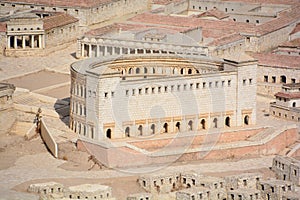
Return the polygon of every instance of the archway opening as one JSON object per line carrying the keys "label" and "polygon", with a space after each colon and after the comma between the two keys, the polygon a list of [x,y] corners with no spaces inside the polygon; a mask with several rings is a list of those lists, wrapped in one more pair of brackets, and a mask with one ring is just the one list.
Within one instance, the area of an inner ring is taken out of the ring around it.
{"label": "archway opening", "polygon": [[191,131],[193,130],[193,121],[191,119],[188,123],[188,130]]}
{"label": "archway opening", "polygon": [[180,74],[184,74],[184,70],[183,68],[180,70]]}
{"label": "archway opening", "polygon": [[150,133],[155,134],[155,124],[152,124],[151,126],[151,130],[152,132]]}
{"label": "archway opening", "polygon": [[201,121],[201,125],[202,129],[206,129],[206,124],[205,119],[202,119]]}
{"label": "archway opening", "polygon": [[128,74],[132,74],[133,71],[131,67],[130,69],[129,67]]}
{"label": "archway opening", "polygon": [[140,68],[136,68],[136,74],[139,74],[140,72]]}
{"label": "archway opening", "polygon": [[106,133],[106,137],[110,139],[111,139],[111,129],[107,129]]}
{"label": "archway opening", "polygon": [[249,125],[249,116],[247,114],[244,118],[244,123],[245,125]]}
{"label": "archway opening", "polygon": [[180,131],[180,122],[177,122],[175,126],[176,126],[177,131]]}
{"label": "archway opening", "polygon": [[140,137],[141,136],[143,135],[143,126],[141,125],[139,125],[138,129]]}
{"label": "archway opening", "polygon": [[164,133],[168,133],[168,123],[164,123],[163,127],[164,129]]}
{"label": "archway opening", "polygon": [[130,137],[130,128],[128,127],[126,127],[125,131],[125,135],[126,137]]}
{"label": "archway opening", "polygon": [[225,125],[228,127],[230,127],[230,117],[226,117],[225,121]]}
{"label": "archway opening", "polygon": [[280,82],[282,83],[286,83],[286,77],[287,76],[283,75],[281,76],[280,77]]}
{"label": "archway opening", "polygon": [[217,122],[218,124],[218,122],[217,118],[214,118],[213,121],[213,128],[217,128],[218,126]]}
{"label": "archway opening", "polygon": [[296,102],[293,102],[292,107],[296,107]]}

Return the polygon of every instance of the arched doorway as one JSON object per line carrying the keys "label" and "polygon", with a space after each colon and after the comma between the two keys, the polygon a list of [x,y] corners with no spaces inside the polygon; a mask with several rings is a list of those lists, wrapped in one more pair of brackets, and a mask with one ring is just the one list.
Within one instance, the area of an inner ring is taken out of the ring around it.
{"label": "arched doorway", "polygon": [[111,139],[111,129],[107,129],[106,133],[106,137],[110,139]]}
{"label": "arched doorway", "polygon": [[225,125],[228,127],[230,127],[230,117],[226,117],[225,121]]}
{"label": "arched doorway", "polygon": [[151,126],[151,130],[152,132],[150,133],[155,134],[155,124],[152,124]]}
{"label": "arched doorway", "polygon": [[125,135],[126,137],[130,137],[130,128],[128,127],[126,127],[125,131]]}
{"label": "arched doorway", "polygon": [[193,121],[191,119],[188,123],[188,130],[191,131],[193,130]]}
{"label": "arched doorway", "polygon": [[249,116],[247,114],[244,118],[244,123],[245,125],[249,125]]}
{"label": "arched doorway", "polygon": [[164,123],[163,127],[164,129],[164,133],[168,133],[168,123]]}
{"label": "arched doorway", "polygon": [[180,122],[177,122],[175,126],[176,126],[177,131],[180,131]]}
{"label": "arched doorway", "polygon": [[201,125],[202,129],[206,129],[206,124],[205,119],[202,119],[201,121]]}
{"label": "arched doorway", "polygon": [[139,125],[138,129],[140,137],[141,136],[143,135],[143,126],[141,125]]}
{"label": "arched doorway", "polygon": [[213,128],[217,128],[218,127],[217,122],[218,122],[217,118],[214,118],[213,121]]}

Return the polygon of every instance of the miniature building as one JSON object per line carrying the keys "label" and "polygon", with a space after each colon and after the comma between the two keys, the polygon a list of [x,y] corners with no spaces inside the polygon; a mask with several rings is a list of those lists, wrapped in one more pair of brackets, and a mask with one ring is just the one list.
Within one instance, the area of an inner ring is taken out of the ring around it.
{"label": "miniature building", "polygon": [[272,169],[275,173],[277,178],[281,180],[283,180],[290,181],[296,185],[300,185],[300,174],[299,176],[300,170],[300,161],[290,157],[276,156],[273,160]]}
{"label": "miniature building", "polygon": [[112,191],[111,187],[103,185],[93,184],[85,184],[83,185],[73,186],[68,188],[65,192],[64,195],[66,198],[73,199],[113,199],[112,196]]}
{"label": "miniature building", "polygon": [[79,32],[78,25],[78,20],[70,15],[63,13],[59,13],[40,11],[34,11],[28,12],[19,12],[13,15],[6,18],[4,16],[5,23],[7,24],[6,33],[6,39],[5,56],[19,56],[38,55],[42,55],[47,54],[47,50],[52,47],[52,48],[60,46],[64,47],[67,44],[75,40]]}
{"label": "miniature building", "polygon": [[127,200],[151,200],[152,198],[152,194],[150,193],[139,193],[135,194],[132,194],[127,197]]}
{"label": "miniature building", "polygon": [[227,191],[228,190],[242,189],[245,188],[256,189],[257,187],[257,185],[262,178],[262,176],[261,174],[253,173],[244,173],[239,175],[227,176],[225,178]]}
{"label": "miniature building", "polygon": [[70,15],[79,19],[80,21],[80,26],[85,26],[94,24],[102,22],[110,19],[114,17],[118,17],[135,12],[142,10],[146,10],[148,6],[148,0],[120,0],[116,1],[110,0],[106,1],[100,0],[92,0],[94,1],[86,0],[80,0],[82,1],[74,0],[70,0],[66,1],[56,0],[47,1],[41,0],[2,0],[0,6],[0,8],[4,10],[12,10],[25,9],[45,11],[58,12],[62,12]]}
{"label": "miniature building", "polygon": [[286,192],[291,191],[289,192],[294,192],[294,186],[291,182],[279,180],[269,180],[267,181],[261,181],[259,186],[258,187],[261,193],[261,197],[263,200],[278,199],[282,199],[282,197]]}
{"label": "miniature building", "polygon": [[177,193],[176,191],[176,200],[204,200],[215,199],[210,197],[210,190],[208,188],[200,187],[192,187],[194,188],[190,188],[178,191]]}
{"label": "miniature building", "polygon": [[[133,55],[124,55],[120,58],[110,57],[103,59],[92,59],[75,62],[71,67],[71,95],[70,128],[81,135],[83,140],[101,141],[106,138],[110,139],[166,133],[172,133],[241,126],[246,126],[256,123],[256,62],[250,58],[246,58],[243,62],[215,59],[209,57],[189,56],[185,58],[174,55],[145,55],[137,57]],[[155,105],[162,108],[153,111]],[[163,109],[164,115],[159,111]]]}
{"label": "miniature building", "polygon": [[228,190],[227,194],[228,198],[226,199],[231,200],[257,200],[261,199],[260,192],[259,190],[250,188],[239,188],[241,189],[229,190]]}
{"label": "miniature building", "polygon": [[202,32],[201,28],[189,28],[182,27],[180,32],[176,29],[161,27],[151,27],[137,26],[122,24],[116,24],[114,25],[91,31],[78,40],[78,46],[77,57],[104,57],[110,55],[137,54],[171,54],[204,55],[208,55],[208,48],[197,45],[202,39]]}
{"label": "miniature building", "polygon": [[45,183],[31,184],[28,188],[28,192],[32,192],[45,195],[59,193],[63,193],[65,190],[64,186],[62,184],[54,182],[49,182]]}
{"label": "miniature building", "polygon": [[168,193],[175,190],[179,188],[180,184],[180,174],[178,173],[159,173],[161,174],[146,175],[139,177],[138,181],[141,187],[147,191],[147,192],[154,193]]}
{"label": "miniature building", "polygon": [[294,83],[290,84],[284,84],[282,87],[282,91],[275,94],[276,100],[276,102],[271,103],[270,106],[270,113],[274,116],[285,119],[290,120],[296,121],[300,121],[300,83]]}

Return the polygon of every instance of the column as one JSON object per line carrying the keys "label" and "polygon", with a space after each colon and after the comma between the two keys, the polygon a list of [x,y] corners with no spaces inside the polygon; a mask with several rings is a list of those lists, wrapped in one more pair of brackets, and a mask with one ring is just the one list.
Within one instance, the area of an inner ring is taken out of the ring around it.
{"label": "column", "polygon": [[104,56],[108,55],[107,54],[107,46],[104,46]]}
{"label": "column", "polygon": [[89,44],[89,48],[88,57],[90,57],[91,59],[92,55],[92,46],[93,45]]}
{"label": "column", "polygon": [[134,49],[134,54],[137,54],[137,49]]}
{"label": "column", "polygon": [[146,54],[146,49],[143,49],[143,54]]}
{"label": "column", "polygon": [[117,47],[112,47],[112,55],[115,55],[115,48]]}
{"label": "column", "polygon": [[81,57],[84,57],[84,53],[85,47],[84,49],[85,45],[86,44],[81,44]]}
{"label": "column", "polygon": [[123,55],[123,47],[120,47],[120,55]]}
{"label": "column", "polygon": [[34,48],[34,35],[31,35],[31,48]]}
{"label": "column", "polygon": [[22,47],[24,50],[26,45],[25,40],[25,36],[22,36]]}
{"label": "column", "polygon": [[45,35],[43,33],[42,38],[42,48],[45,48],[46,44]]}
{"label": "column", "polygon": [[39,44],[39,48],[42,48],[42,35],[39,35],[38,44]]}
{"label": "column", "polygon": [[127,49],[127,54],[130,54],[130,48]]}
{"label": "column", "polygon": [[99,45],[95,46],[97,47],[96,52],[96,56],[94,57],[100,57],[100,49]]}
{"label": "column", "polygon": [[7,39],[7,48],[10,49],[11,48],[10,44],[11,36],[8,36]]}
{"label": "column", "polygon": [[14,48],[17,49],[17,36],[14,36]]}
{"label": "column", "polygon": [[153,50],[151,48],[150,53],[153,54]]}

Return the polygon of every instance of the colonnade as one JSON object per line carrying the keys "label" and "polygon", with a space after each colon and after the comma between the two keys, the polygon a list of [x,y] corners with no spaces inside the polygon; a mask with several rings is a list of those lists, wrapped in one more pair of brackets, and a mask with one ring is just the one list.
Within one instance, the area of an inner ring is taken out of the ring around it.
{"label": "colonnade", "polygon": [[7,49],[18,49],[35,48],[45,48],[45,35],[41,34],[36,34],[38,35],[8,35],[7,38]]}

